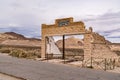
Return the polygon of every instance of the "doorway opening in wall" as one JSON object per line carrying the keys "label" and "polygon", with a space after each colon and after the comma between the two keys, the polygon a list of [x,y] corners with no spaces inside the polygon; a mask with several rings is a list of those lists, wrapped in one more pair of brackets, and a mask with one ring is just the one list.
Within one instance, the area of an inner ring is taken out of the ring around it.
{"label": "doorway opening in wall", "polygon": [[61,36],[50,36],[46,37],[46,55],[47,59],[57,59],[72,60],[83,60],[84,58],[84,36],[82,35],[63,35]]}
{"label": "doorway opening in wall", "polygon": [[66,35],[65,38],[65,59],[72,61],[83,61],[84,59],[84,36],[82,35]]}
{"label": "doorway opening in wall", "polygon": [[62,44],[57,45],[57,40],[59,43],[59,40],[62,40],[62,36],[47,36],[46,39],[46,58],[49,59],[62,59],[63,54],[62,53],[62,52],[59,47],[60,46],[62,46]]}

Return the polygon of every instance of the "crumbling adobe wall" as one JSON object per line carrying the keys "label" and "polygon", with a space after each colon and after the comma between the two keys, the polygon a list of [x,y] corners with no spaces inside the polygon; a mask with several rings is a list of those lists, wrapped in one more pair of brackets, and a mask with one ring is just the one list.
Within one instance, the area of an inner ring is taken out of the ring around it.
{"label": "crumbling adobe wall", "polygon": [[86,60],[92,56],[100,58],[115,58],[118,56],[113,52],[112,52],[106,43],[106,42],[105,38],[97,33],[94,33],[91,26],[88,31],[86,28],[85,30],[85,26],[84,23],[80,21],[78,22],[73,22],[73,18],[64,18],[62,19],[57,19],[55,20],[55,24],[50,25],[42,24],[42,44],[41,48],[42,52],[41,53],[41,57],[44,58],[46,57],[46,37],[50,36],[61,35],[61,36],[64,35],[79,34],[85,35],[84,36],[84,60]]}
{"label": "crumbling adobe wall", "polygon": [[98,44],[92,44],[92,49],[93,57],[100,58],[117,58],[118,57],[116,53],[112,51],[111,50],[107,44],[102,44],[96,43]]}
{"label": "crumbling adobe wall", "polygon": [[107,42],[104,37],[105,36],[101,36],[100,34],[93,32],[91,26],[88,31],[87,29],[85,36],[84,34],[84,51],[85,49],[84,59],[87,60],[91,58],[91,57],[98,58],[118,58],[117,54],[114,52],[110,50],[112,49],[110,49],[108,44],[105,42]]}
{"label": "crumbling adobe wall", "polygon": [[91,49],[93,56],[93,57],[100,58],[117,58],[118,57],[116,53],[112,51],[111,50],[108,44],[107,44],[105,39],[104,36],[102,36],[97,33],[92,32],[91,34],[93,39],[93,41],[91,45]]}

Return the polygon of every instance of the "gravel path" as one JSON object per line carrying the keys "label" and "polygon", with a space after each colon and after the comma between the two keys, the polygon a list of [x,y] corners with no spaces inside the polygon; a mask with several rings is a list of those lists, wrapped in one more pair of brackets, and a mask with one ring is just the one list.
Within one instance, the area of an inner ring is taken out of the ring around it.
{"label": "gravel path", "polygon": [[20,77],[24,78],[28,80],[120,80],[120,74],[107,72],[103,71],[88,69],[82,68],[78,68],[64,65],[58,64],[54,64],[46,62],[36,61],[32,60],[22,59],[15,58],[1,54],[0,55],[0,72],[16,76],[16,77]]}

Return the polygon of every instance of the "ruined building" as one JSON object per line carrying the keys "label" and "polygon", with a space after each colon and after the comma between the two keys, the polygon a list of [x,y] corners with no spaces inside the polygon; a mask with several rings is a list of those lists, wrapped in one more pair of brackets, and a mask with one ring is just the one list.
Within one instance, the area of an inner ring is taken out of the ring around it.
{"label": "ruined building", "polygon": [[[42,48],[41,55],[42,58],[46,58],[46,54],[63,54],[63,58],[65,58],[64,53],[65,55],[64,50],[64,36],[69,35],[79,34],[80,35],[84,35],[84,60],[85,60],[91,57],[92,55],[92,57],[101,58],[117,58],[117,56],[114,52],[113,53],[110,49],[106,43],[106,42],[105,38],[97,33],[93,32],[92,27],[91,27],[87,30],[84,23],[82,21],[76,22],[73,21],[73,18],[69,17],[71,18],[56,19],[55,22],[55,24],[48,25],[46,24],[42,24],[42,43],[41,50]],[[60,52],[56,45],[55,44],[53,38],[52,40],[52,36],[57,36],[59,35],[63,36],[63,52],[61,53]]]}

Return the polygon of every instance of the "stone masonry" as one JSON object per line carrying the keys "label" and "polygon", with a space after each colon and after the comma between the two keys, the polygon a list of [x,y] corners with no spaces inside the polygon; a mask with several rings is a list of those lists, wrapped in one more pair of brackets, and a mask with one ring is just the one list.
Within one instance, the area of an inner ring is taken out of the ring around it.
{"label": "stone masonry", "polygon": [[118,56],[113,52],[109,50],[111,49],[107,46],[105,38],[97,33],[93,32],[92,27],[89,28],[89,30],[85,29],[85,26],[83,22],[81,21],[77,22],[73,22],[73,18],[69,17],[71,18],[56,19],[55,22],[55,24],[50,25],[42,24],[42,40],[41,53],[41,57],[44,58],[46,57],[46,44],[47,42],[46,37],[52,36],[56,36],[61,35],[61,36],[66,35],[72,35],[77,34],[84,35],[84,59],[90,58],[91,56],[92,54],[92,56],[102,58],[104,56],[105,58],[109,58],[110,55],[110,58],[115,58]]}

